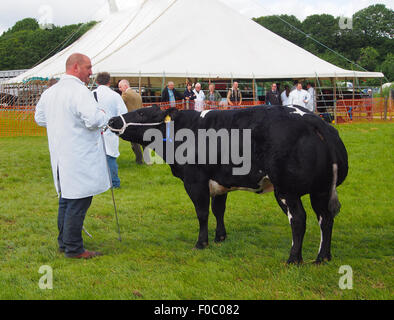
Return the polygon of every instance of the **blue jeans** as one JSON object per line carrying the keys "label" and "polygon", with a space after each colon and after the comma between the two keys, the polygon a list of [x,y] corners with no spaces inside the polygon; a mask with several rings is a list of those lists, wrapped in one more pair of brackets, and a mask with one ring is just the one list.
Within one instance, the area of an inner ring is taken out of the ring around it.
{"label": "blue jeans", "polygon": [[115,158],[107,155],[107,160],[110,171],[112,182],[112,186],[115,188],[119,188],[120,186],[120,180],[118,176],[118,166]]}
{"label": "blue jeans", "polygon": [[92,197],[81,199],[65,199],[60,197],[59,201],[58,218],[58,226],[59,234],[58,239],[59,249],[64,251],[67,257],[74,257],[84,252],[85,250],[83,245],[82,232],[83,225],[86,213],[90,206],[92,201]]}

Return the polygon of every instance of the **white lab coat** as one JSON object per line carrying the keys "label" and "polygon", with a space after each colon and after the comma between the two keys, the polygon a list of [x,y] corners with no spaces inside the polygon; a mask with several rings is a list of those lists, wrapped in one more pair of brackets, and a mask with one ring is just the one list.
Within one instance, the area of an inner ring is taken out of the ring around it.
{"label": "white lab coat", "polygon": [[103,110],[100,110],[90,90],[76,77],[66,74],[58,83],[44,92],[36,107],[35,120],[39,125],[47,128],[48,139],[52,170],[56,190],[64,199],[80,199],[96,195],[107,191],[110,187],[109,175],[101,135],[101,128],[106,125],[109,119]]}
{"label": "white lab coat", "polygon": [[[307,103],[310,101],[310,95],[307,91],[302,89],[301,90],[297,90],[292,91],[289,96],[289,104],[292,105],[297,105],[306,108]],[[306,100],[306,102],[303,101]]]}
{"label": "white lab coat", "polygon": [[308,89],[308,92],[310,96],[310,99],[306,106],[306,108],[312,112],[314,112],[315,106],[315,91],[313,87],[312,87]]}
{"label": "white lab coat", "polygon": [[290,104],[290,99],[289,101],[290,96],[290,92],[289,94],[289,98],[286,94],[286,91],[283,91],[281,95],[281,99],[283,107],[284,106],[286,106]]}
{"label": "white lab coat", "polygon": [[[97,92],[98,103],[100,108],[104,110],[109,119],[121,115],[128,113],[127,108],[121,96],[117,93],[112,90],[107,86],[102,85],[92,92]],[[104,138],[106,147],[106,155],[116,158],[120,156],[119,149],[119,137],[108,129],[104,134]]]}
{"label": "white lab coat", "polygon": [[205,95],[203,91],[204,90],[200,90],[199,94],[195,88],[193,91],[195,93],[196,97],[195,101],[194,99],[195,104],[194,109],[196,111],[204,111],[205,97]]}

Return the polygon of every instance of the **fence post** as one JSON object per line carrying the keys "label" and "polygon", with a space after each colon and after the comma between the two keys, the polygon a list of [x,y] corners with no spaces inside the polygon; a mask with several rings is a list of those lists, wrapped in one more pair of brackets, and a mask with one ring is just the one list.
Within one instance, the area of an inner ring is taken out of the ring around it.
{"label": "fence post", "polygon": [[334,85],[333,83],[334,89],[334,93],[333,97],[334,101],[333,100],[334,104],[334,116],[335,126],[337,123],[337,97],[336,78],[333,78]]}
{"label": "fence post", "polygon": [[384,119],[386,122],[387,118],[388,106],[388,101],[390,97],[389,96],[385,96],[384,99]]}

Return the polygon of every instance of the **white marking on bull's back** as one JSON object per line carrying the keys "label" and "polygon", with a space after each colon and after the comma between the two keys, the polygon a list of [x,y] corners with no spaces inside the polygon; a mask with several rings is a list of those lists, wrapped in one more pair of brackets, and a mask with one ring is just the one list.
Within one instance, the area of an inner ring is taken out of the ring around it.
{"label": "white marking on bull's back", "polygon": [[206,115],[211,111],[213,110],[204,110],[206,111],[202,111],[200,116],[201,118],[205,118]]}
{"label": "white marking on bull's back", "polygon": [[293,114],[297,114],[301,116],[303,116],[308,113],[304,112],[296,107],[292,106],[288,106],[289,108],[294,109],[295,109],[295,111],[291,113]]}

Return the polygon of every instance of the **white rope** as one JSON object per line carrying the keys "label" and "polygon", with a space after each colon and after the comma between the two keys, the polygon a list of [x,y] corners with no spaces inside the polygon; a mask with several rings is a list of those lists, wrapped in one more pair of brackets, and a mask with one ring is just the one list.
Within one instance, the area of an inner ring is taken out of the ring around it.
{"label": "white rope", "polygon": [[131,123],[126,123],[125,119],[124,119],[123,115],[120,115],[121,120],[122,118],[123,125],[121,129],[115,129],[108,125],[107,128],[111,130],[113,132],[117,132],[120,134],[118,135],[123,135],[126,130],[129,126],[157,126],[162,124],[165,122],[155,123],[135,123],[129,122]]}

